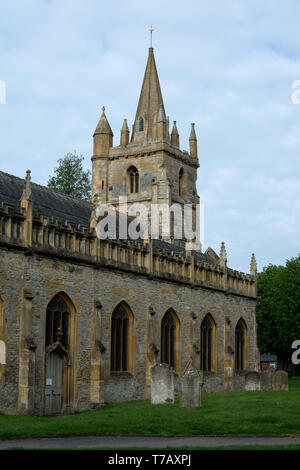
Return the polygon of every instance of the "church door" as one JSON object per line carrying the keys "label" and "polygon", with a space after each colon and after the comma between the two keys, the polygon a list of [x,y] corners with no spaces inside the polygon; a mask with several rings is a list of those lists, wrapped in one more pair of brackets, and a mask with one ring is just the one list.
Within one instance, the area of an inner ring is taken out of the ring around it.
{"label": "church door", "polygon": [[63,358],[56,352],[54,351],[47,355],[46,370],[46,385],[45,389],[46,407],[46,413],[57,413],[61,412],[62,402],[62,380]]}

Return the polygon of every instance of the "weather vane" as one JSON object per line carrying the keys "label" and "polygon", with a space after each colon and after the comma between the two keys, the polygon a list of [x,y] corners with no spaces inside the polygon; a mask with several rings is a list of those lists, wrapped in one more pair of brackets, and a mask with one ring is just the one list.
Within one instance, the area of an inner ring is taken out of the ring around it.
{"label": "weather vane", "polygon": [[154,30],[155,32],[155,30],[152,26],[152,24],[148,29],[147,27],[147,31],[151,32],[150,33],[150,46],[152,49],[152,34]]}

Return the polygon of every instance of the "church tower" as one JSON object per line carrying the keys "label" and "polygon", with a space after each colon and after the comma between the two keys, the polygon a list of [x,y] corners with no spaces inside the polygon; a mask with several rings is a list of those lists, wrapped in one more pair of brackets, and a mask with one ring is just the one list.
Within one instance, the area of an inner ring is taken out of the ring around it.
{"label": "church tower", "polygon": [[147,63],[131,135],[125,118],[121,129],[119,146],[113,146],[113,134],[107,119],[104,108],[94,135],[94,154],[92,158],[93,167],[92,176],[92,193],[94,201],[113,205],[119,208],[119,196],[126,196],[128,208],[135,203],[141,203],[150,209],[151,204],[166,204],[170,207],[175,203],[182,205],[189,204],[193,206],[193,226],[195,226],[195,208],[199,201],[196,185],[198,163],[197,140],[193,123],[189,140],[189,152],[180,149],[178,129],[174,120],[173,128],[170,137],[169,128],[169,119],[166,114],[155,61],[154,50],[150,46]]}

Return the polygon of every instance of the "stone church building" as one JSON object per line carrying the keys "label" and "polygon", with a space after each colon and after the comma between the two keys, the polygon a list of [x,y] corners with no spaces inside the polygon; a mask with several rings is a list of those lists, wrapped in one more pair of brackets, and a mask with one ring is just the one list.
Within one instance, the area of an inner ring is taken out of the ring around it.
{"label": "stone church building", "polygon": [[219,256],[209,247],[204,254],[200,249],[188,250],[181,241],[157,239],[142,240],[122,239],[98,239],[96,231],[95,205],[101,203],[117,205],[120,196],[126,196],[129,206],[134,203],[191,204],[194,210],[199,201],[196,184],[198,166],[197,140],[193,123],[189,140],[189,152],[181,150],[176,121],[169,135],[169,120],[166,115],[153,52],[151,47],[131,135],[125,119],[121,129],[120,144],[113,147],[113,134],[105,114],[104,108],[94,135],[94,149],[92,159],[92,203],[74,198],[31,182],[30,170],[24,180],[0,171],[0,411],[11,414],[38,414],[65,413],[100,407],[106,403],[150,398],[150,368],[157,363],[166,363],[173,367],[177,378],[191,356],[198,368],[204,371],[204,392],[218,392],[242,389],[245,372],[259,370],[256,340],[256,264],[254,254],[251,259],[250,275],[228,268],[225,247],[222,242]]}

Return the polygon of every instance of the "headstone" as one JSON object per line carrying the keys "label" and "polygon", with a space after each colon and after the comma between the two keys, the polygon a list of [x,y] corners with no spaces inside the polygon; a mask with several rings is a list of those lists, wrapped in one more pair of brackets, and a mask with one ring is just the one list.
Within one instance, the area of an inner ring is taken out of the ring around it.
{"label": "headstone", "polygon": [[180,379],[180,407],[186,408],[201,407],[202,405],[201,395],[201,391],[203,384],[203,372],[197,370],[191,359],[187,364],[182,373]]}
{"label": "headstone", "polygon": [[261,372],[260,375],[260,389],[263,391],[269,391],[273,390],[273,379],[275,370],[271,368],[269,368],[266,370]]}
{"label": "headstone", "polygon": [[150,369],[151,383],[151,404],[174,403],[174,369],[167,364],[157,364]]}
{"label": "headstone", "polygon": [[288,373],[282,370],[276,370],[274,374],[273,383],[273,390],[280,391],[288,391]]}
{"label": "headstone", "polygon": [[256,391],[260,390],[260,376],[258,372],[254,371],[249,371],[245,376],[245,391]]}
{"label": "headstone", "polygon": [[6,364],[6,349],[5,344],[3,340],[0,340],[0,364]]}

